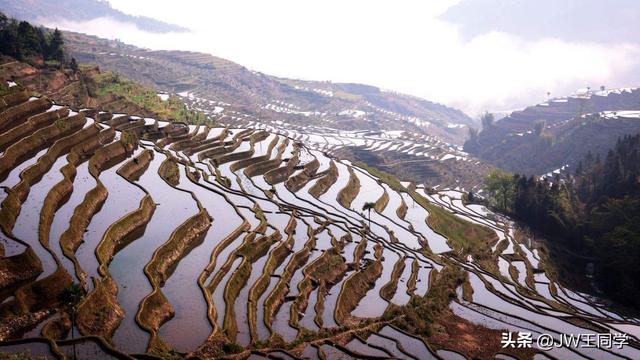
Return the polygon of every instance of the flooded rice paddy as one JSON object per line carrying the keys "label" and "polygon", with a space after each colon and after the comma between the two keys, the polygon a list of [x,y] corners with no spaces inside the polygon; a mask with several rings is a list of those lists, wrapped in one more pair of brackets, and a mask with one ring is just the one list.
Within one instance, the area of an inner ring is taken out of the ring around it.
{"label": "flooded rice paddy", "polygon": [[[20,151],[9,147],[0,157],[2,169],[2,247],[4,264],[18,256],[38,260],[11,273],[0,310],[9,319],[24,314],[34,321],[2,340],[21,340],[0,345],[0,352],[28,351],[37,356],[112,357],[170,349],[186,355],[217,336],[246,348],[273,342],[305,344],[291,350],[257,351],[246,356],[278,358],[343,358],[464,359],[456,350],[435,345],[384,320],[389,309],[410,306],[413,298],[428,296],[433,280],[447,267],[457,267],[468,281],[448,306],[451,313],[469,323],[489,329],[551,334],[627,332],[633,336],[640,334],[639,319],[613,311],[594,298],[562,287],[552,273],[545,272],[545,258],[516,232],[514,223],[478,205],[464,203],[458,189],[427,193],[424,187],[396,189],[364,170],[300,143],[300,134],[293,132],[174,126],[163,122],[159,140],[148,138],[156,122],[152,119],[134,120],[129,130],[142,140],[133,140],[119,131],[105,143],[91,143],[73,133],[64,135],[71,146],[55,154],[37,176],[22,175],[42,165],[53,140],[27,150],[30,156],[4,161]],[[491,266],[477,261],[473,254],[459,254],[460,248],[428,219],[433,216],[449,216],[485,229],[496,237],[488,247]],[[65,310],[42,301],[35,288],[58,292],[75,281],[87,291],[77,315],[83,322],[70,334],[55,339],[47,335],[48,323],[59,323]],[[541,356],[587,358],[640,358],[640,350],[632,345],[619,349],[533,349]],[[353,136],[353,140],[371,148],[393,148],[414,153],[421,149],[409,143],[386,141],[382,144],[371,138]],[[350,333],[339,343],[303,340],[362,327],[362,333]],[[108,119],[99,124],[88,117],[79,129],[109,130]],[[338,140],[315,135],[313,142],[334,146]],[[46,206],[61,190],[59,202]],[[443,213],[430,211],[424,204],[435,206]],[[356,283],[362,286],[357,292],[347,287]],[[87,299],[101,297],[97,305]],[[91,147],[89,154],[76,152]]]}

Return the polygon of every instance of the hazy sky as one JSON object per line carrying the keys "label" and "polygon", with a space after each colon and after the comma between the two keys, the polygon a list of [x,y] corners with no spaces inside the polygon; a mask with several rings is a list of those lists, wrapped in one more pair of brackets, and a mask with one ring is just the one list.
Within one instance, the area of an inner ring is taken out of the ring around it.
{"label": "hazy sky", "polygon": [[274,75],[307,79],[366,83],[415,95],[460,108],[473,116],[484,110],[505,110],[545,100],[547,90],[558,96],[565,95],[581,87],[606,85],[610,87],[633,86],[640,84],[640,43],[627,42],[605,43],[563,40],[560,33],[557,37],[523,38],[506,32],[490,31],[469,37],[460,35],[459,25],[439,19],[440,15],[461,0],[418,0],[414,1],[390,0],[278,0],[223,0],[219,1],[189,0],[110,0],[113,7],[134,15],[144,15],[188,27],[194,31],[187,34],[151,34],[143,32],[128,24],[117,24],[105,18],[78,23],[56,21],[54,25],[64,28],[122,40],[135,45],[158,49],[180,49],[201,51],[232,60],[252,69]]}

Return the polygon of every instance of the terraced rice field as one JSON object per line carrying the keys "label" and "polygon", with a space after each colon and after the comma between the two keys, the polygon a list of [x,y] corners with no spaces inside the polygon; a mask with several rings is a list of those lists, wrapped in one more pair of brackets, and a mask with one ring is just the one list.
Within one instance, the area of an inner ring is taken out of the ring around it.
{"label": "terraced rice field", "polygon": [[[261,113],[260,118],[246,112],[246,109],[232,109],[229,104],[197,96],[190,92],[178,94],[188,107],[194,110],[201,111],[221,123],[236,127],[261,129],[281,134],[303,143],[309,148],[326,152],[331,156],[374,164],[388,172],[401,174],[418,182],[425,182],[434,187],[463,187],[469,190],[481,191],[483,177],[492,167],[463,151],[462,146],[449,142],[447,134],[443,134],[429,121],[405,116],[382,109],[368,102],[362,105],[371,111],[348,109],[336,112],[300,111],[298,106],[277,100],[265,107],[266,113]],[[365,121],[355,126],[345,126],[351,120]],[[286,118],[285,114],[298,114],[301,118]],[[449,124],[449,130],[454,129],[464,125]],[[381,113],[386,116],[378,117]]]}
{"label": "terraced rice field", "polygon": [[[490,329],[549,333],[558,338],[563,333],[629,332],[633,344],[620,349],[555,349],[541,353],[558,358],[640,358],[640,350],[636,346],[640,320],[607,310],[597,299],[563,288],[544,270],[542,254],[519,241],[513,223],[478,206],[462,203],[460,192],[450,190],[428,195],[422,187],[390,185],[366,171],[306,145],[308,139],[288,133],[254,128],[218,128],[198,127],[89,110],[76,112],[17,91],[4,97],[0,109],[0,164],[1,198],[0,318],[0,352],[30,351],[33,355],[87,358],[123,358],[188,353],[219,338],[254,350],[243,355],[252,358],[459,358],[463,356],[448,348],[400,330],[385,313],[430,293],[432,282],[445,267],[461,268],[468,280],[448,307],[461,318]],[[87,291],[77,308],[71,333],[67,313],[56,300],[75,281]],[[491,235],[487,244],[466,244],[464,236],[454,233],[455,226],[474,227]],[[362,212],[364,203],[376,204],[370,212]],[[341,341],[326,340],[342,333]]]}
{"label": "terraced rice field", "polygon": [[414,178],[429,182],[434,187],[464,187],[470,190],[481,191],[482,177],[476,175],[488,172],[489,166],[463,151],[461,147],[446,142],[437,137],[405,130],[388,131],[384,130],[367,130],[353,131],[339,130],[323,126],[304,126],[281,122],[262,123],[258,121],[239,121],[245,126],[279,132],[305,144],[310,148],[320,150],[334,157],[348,157],[370,164],[376,164],[388,172],[396,173],[398,171],[409,174]]}

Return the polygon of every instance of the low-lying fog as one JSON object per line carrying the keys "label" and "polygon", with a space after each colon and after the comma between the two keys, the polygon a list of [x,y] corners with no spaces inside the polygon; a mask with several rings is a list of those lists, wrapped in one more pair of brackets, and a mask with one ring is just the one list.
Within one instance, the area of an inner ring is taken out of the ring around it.
{"label": "low-lying fog", "polygon": [[148,16],[190,28],[190,33],[154,34],[142,31],[131,24],[119,23],[106,17],[81,22],[74,19],[40,19],[43,24],[120,40],[139,46],[157,49],[175,49],[207,52],[239,63],[255,70],[274,75],[307,79],[365,83],[415,95],[460,108],[473,116],[486,109],[495,110],[513,109],[546,100],[547,94],[562,96],[588,86],[596,88],[602,85],[609,87],[633,86],[640,84],[640,45],[636,42],[608,42],[562,40],[562,33],[555,37],[525,38],[508,32],[490,31],[472,36],[462,36],[459,25],[441,19],[440,15],[460,1],[454,0],[427,4],[423,1],[398,2],[376,1],[324,1],[312,4],[293,0],[270,2],[256,0],[207,2],[194,0],[176,2],[111,0],[112,7],[132,14]]}

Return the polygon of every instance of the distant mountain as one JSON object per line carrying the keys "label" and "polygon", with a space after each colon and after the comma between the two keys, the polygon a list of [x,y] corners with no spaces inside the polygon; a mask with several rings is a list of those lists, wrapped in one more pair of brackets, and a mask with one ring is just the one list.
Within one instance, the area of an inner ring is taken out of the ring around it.
{"label": "distant mountain", "polygon": [[70,53],[80,62],[97,64],[103,69],[116,71],[127,77],[165,92],[180,93],[193,102],[193,106],[221,117],[221,122],[243,125],[243,121],[258,121],[262,123],[279,122],[308,126],[320,126],[343,130],[401,130],[433,136],[448,142],[461,145],[467,133],[467,127],[475,124],[471,118],[459,110],[412,96],[402,94],[367,85],[297,80],[276,77],[253,71],[233,62],[207,54],[181,51],[152,51],[93,36],[66,32],[65,41]]}
{"label": "distant mountain", "polygon": [[598,91],[585,91],[563,98],[553,99],[547,102],[516,111],[470,139],[465,143],[464,150],[492,164],[510,171],[531,175],[541,175],[563,168],[575,169],[579,161],[589,152],[596,156],[604,156],[621,136],[640,133],[640,89],[632,88]]}
{"label": "distant mountain", "polygon": [[640,15],[640,9],[636,0],[612,0],[608,1],[596,0],[540,0],[536,1],[524,0],[464,0],[448,9],[440,18],[458,24],[463,34],[468,37],[479,35],[492,31],[500,31],[518,35],[528,39],[538,39],[544,37],[559,38],[572,41],[622,42],[637,42],[640,37],[640,29],[637,25],[637,20]]}
{"label": "distant mountain", "polygon": [[158,33],[177,32],[185,32],[190,30],[183,27],[167,23],[151,18],[143,16],[132,16],[112,8],[108,1],[98,0],[0,0],[0,10],[13,17],[37,23],[43,19],[52,20],[59,19],[78,20],[76,21],[89,20],[102,17],[108,17],[123,22],[131,23],[140,29],[145,31]]}

